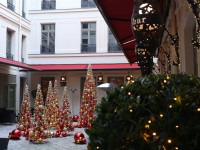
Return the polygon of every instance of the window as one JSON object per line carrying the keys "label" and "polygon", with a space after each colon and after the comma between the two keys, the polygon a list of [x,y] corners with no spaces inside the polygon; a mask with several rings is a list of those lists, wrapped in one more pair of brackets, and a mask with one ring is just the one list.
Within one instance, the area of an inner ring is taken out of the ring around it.
{"label": "window", "polygon": [[56,7],[56,0],[43,0],[41,3],[41,9],[44,10],[49,10],[57,8]]}
{"label": "window", "polygon": [[84,8],[91,8],[96,7],[96,3],[95,5],[94,0],[81,0],[81,7]]}
{"label": "window", "polygon": [[55,52],[55,24],[44,24],[40,27],[42,28],[41,39],[41,54],[54,54]]}
{"label": "window", "polygon": [[96,52],[96,23],[82,23],[82,39],[81,52],[84,53],[92,53]]}
{"label": "window", "polygon": [[9,30],[7,30],[7,35],[6,48],[6,58],[11,59],[9,60],[13,60],[12,47],[12,40],[13,32]]}
{"label": "window", "polygon": [[120,46],[117,42],[114,36],[110,30],[109,29],[108,36],[108,52],[122,52],[122,50]]}
{"label": "window", "polygon": [[16,89],[16,76],[14,75],[0,74],[0,107],[3,108],[15,109],[15,105]]}
{"label": "window", "polygon": [[7,8],[13,11],[15,11],[15,7],[13,1],[14,0],[7,0]]}

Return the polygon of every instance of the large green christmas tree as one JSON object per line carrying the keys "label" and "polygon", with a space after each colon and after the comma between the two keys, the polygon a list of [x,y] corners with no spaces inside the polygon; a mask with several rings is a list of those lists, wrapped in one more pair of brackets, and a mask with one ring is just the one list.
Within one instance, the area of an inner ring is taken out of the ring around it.
{"label": "large green christmas tree", "polygon": [[91,129],[87,129],[86,131],[89,136],[90,143],[89,148],[93,150],[97,149],[104,150],[198,150],[200,146],[200,80],[198,77],[181,74],[175,75],[152,75],[144,76],[134,79],[134,83],[130,83],[121,87],[116,89],[108,94],[97,107],[97,117],[92,123]]}

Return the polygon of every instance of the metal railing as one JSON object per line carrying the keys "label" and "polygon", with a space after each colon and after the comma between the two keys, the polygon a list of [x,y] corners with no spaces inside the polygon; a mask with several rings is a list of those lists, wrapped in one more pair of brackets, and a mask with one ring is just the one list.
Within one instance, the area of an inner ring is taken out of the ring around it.
{"label": "metal railing", "polygon": [[96,51],[96,44],[82,44],[81,47],[81,52],[84,53],[95,53]]}
{"label": "metal railing", "polygon": [[97,7],[94,1],[93,0],[89,1],[84,1],[82,0],[81,3],[81,8],[92,8]]}
{"label": "metal railing", "polygon": [[13,54],[12,54],[9,52],[6,53],[6,58],[12,60],[13,60]]}
{"label": "metal railing", "polygon": [[56,1],[55,0],[47,1],[43,0],[42,2],[41,0],[41,9],[43,10],[47,10],[56,9]]}
{"label": "metal railing", "polygon": [[55,54],[55,45],[41,45],[40,52],[42,54]]}
{"label": "metal railing", "polygon": [[118,43],[108,43],[108,52],[111,53],[122,52],[122,49]]}
{"label": "metal railing", "polygon": [[15,6],[11,3],[7,1],[7,8],[13,11],[15,10]]}

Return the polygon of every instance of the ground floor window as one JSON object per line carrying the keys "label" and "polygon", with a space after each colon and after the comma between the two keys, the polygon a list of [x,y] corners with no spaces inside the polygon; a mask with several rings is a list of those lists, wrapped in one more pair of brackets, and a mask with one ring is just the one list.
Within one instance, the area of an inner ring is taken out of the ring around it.
{"label": "ground floor window", "polygon": [[16,77],[15,75],[1,74],[0,75],[0,107],[2,108],[13,109],[13,110],[15,109],[15,105],[16,91]]}

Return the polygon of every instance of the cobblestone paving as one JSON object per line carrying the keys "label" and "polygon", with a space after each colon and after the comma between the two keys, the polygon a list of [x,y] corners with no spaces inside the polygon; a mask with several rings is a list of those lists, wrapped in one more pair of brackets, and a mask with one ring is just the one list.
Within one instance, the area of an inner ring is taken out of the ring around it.
{"label": "cobblestone paving", "polygon": [[[87,150],[87,143],[85,144],[75,144],[74,141],[74,134],[78,132],[83,132],[88,142],[88,137],[86,133],[84,132],[84,128],[75,128],[75,129],[72,133],[71,131],[67,137],[57,138],[55,138],[47,139],[48,142],[44,144],[34,144],[30,142],[23,137],[22,136],[20,140],[9,140],[8,146],[8,150]],[[16,129],[16,125],[15,124],[9,125],[4,125],[0,124],[0,138],[8,138],[9,132],[14,131],[12,130]],[[0,144],[1,146],[1,142]]]}

